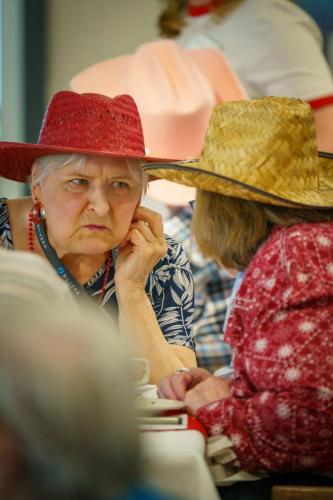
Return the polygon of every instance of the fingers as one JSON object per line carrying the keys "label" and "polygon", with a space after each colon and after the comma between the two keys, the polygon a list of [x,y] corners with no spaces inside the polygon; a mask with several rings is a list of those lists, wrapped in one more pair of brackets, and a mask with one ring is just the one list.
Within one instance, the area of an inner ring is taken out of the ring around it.
{"label": "fingers", "polygon": [[208,379],[187,392],[184,402],[185,402],[188,413],[194,415],[197,410],[209,403],[218,399],[215,394],[215,392],[213,396],[209,390],[210,386]]}
{"label": "fingers", "polygon": [[162,244],[166,252],[167,246],[164,236],[163,227],[163,222],[161,214],[153,211],[145,207],[137,207],[133,215],[133,220],[128,233],[124,241],[129,240],[129,235],[132,229],[138,229],[144,236],[147,242],[154,244],[158,240]]}
{"label": "fingers", "polygon": [[184,373],[178,373],[173,376],[173,389],[177,399],[181,401],[184,401],[186,393],[191,385],[192,383],[192,377],[191,373],[187,372],[182,372]]}
{"label": "fingers", "polygon": [[197,409],[197,404],[200,404],[200,395],[198,398],[197,393],[198,392],[196,388],[194,388],[187,392],[187,393],[184,400],[186,407],[187,413],[191,415],[195,415],[194,414]]}
{"label": "fingers", "polygon": [[128,233],[124,239],[119,246],[121,248],[129,242],[138,247],[145,248],[151,252],[156,258],[156,262],[162,258],[167,253],[168,246],[163,234],[162,238],[158,239],[155,236],[148,225],[142,220],[132,223]]}
{"label": "fingers", "polygon": [[130,229],[131,230],[138,229],[136,230],[140,231],[146,240],[148,242],[152,244],[156,243],[156,238],[149,226],[148,227],[147,223],[142,220],[138,220],[138,221],[132,223]]}
{"label": "fingers", "polygon": [[144,236],[139,229],[130,229],[124,241],[132,243],[132,245],[139,247],[143,247],[147,243],[145,238]]}
{"label": "fingers", "polygon": [[177,373],[162,379],[158,391],[159,396],[167,399],[174,399],[182,401],[184,400],[186,393],[192,381],[192,377],[189,372],[183,373]]}
{"label": "fingers", "polygon": [[171,399],[176,400],[177,398],[172,386],[171,381],[171,377],[165,377],[161,379],[159,388],[158,389],[158,397],[160,398]]}
{"label": "fingers", "polygon": [[147,223],[150,229],[156,238],[164,238],[163,229],[163,220],[161,214],[153,211],[145,207],[140,206],[136,210],[134,214],[133,221],[134,222],[141,220]]}
{"label": "fingers", "polygon": [[187,372],[176,373],[162,379],[160,383],[159,391],[160,397],[171,399],[176,399],[184,401],[187,392],[195,387],[199,384],[212,376],[207,370],[200,368],[194,368]]}
{"label": "fingers", "polygon": [[195,368],[191,370],[192,377],[192,381],[191,388],[192,388],[204,381],[212,376],[212,375],[208,370],[201,368]]}
{"label": "fingers", "polygon": [[198,409],[208,404],[218,401],[222,400],[230,396],[230,389],[229,385],[227,381],[218,377],[211,376],[205,380],[201,383],[195,386],[194,388],[187,392],[185,399],[185,403],[187,408],[190,413],[195,414]]}
{"label": "fingers", "polygon": [[158,396],[163,398],[180,400],[185,402],[187,409],[190,414],[195,414],[198,409],[213,402],[226,398],[230,395],[230,390],[228,382],[222,379],[213,376],[205,370],[198,368],[187,372],[177,373],[162,379],[158,391]]}

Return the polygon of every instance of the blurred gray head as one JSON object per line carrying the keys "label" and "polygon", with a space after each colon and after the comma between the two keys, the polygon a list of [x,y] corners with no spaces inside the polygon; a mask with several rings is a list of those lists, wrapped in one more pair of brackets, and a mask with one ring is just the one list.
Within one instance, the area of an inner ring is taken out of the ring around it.
{"label": "blurred gray head", "polygon": [[32,253],[24,252],[0,250],[0,314],[13,314],[13,310],[25,306],[29,309],[38,307],[40,311],[43,307],[51,304],[55,306],[68,305],[75,307],[75,301],[68,287],[57,275],[53,268],[42,258]]}
{"label": "blurred gray head", "polygon": [[73,495],[77,498],[93,495],[96,499],[120,493],[138,478],[138,450],[136,430],[132,405],[132,390],[126,363],[117,336],[110,329],[110,325],[99,318],[68,308],[46,307],[39,315],[26,313],[11,321],[8,317],[2,324],[0,336],[0,419],[13,430],[23,450],[25,460],[31,471],[31,477],[39,491],[43,492],[45,498],[51,498],[55,495]]}

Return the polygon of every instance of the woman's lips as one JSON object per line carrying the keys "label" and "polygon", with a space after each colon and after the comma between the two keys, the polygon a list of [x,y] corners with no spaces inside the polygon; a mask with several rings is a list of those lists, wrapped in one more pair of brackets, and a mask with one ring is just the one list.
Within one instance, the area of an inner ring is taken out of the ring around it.
{"label": "woman's lips", "polygon": [[91,224],[84,226],[84,227],[90,230],[107,230],[107,227],[106,226],[93,224]]}

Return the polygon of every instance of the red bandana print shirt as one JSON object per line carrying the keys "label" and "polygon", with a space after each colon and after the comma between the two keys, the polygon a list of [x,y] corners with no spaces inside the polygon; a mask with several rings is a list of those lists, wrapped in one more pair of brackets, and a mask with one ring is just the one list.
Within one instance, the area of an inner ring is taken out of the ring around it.
{"label": "red bandana print shirt", "polygon": [[196,415],[211,435],[224,434],[231,439],[242,468],[251,472],[266,471],[286,472],[297,471],[326,472],[333,474],[333,239],[333,223],[307,223],[286,228],[276,227],[266,242],[261,246],[248,267],[236,298],[226,334],[226,339],[233,347],[235,373],[232,383],[232,395],[224,400],[212,403],[200,409]]}

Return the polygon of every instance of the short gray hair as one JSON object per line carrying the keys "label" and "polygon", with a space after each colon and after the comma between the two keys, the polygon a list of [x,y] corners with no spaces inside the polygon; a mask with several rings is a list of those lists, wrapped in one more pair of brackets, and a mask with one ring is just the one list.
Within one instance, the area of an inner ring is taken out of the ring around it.
{"label": "short gray hair", "polygon": [[[28,181],[31,187],[37,184],[41,184],[50,172],[54,170],[60,169],[74,162],[78,162],[79,166],[83,166],[87,160],[88,156],[79,154],[57,154],[53,155],[41,156],[34,161],[32,167],[32,174]],[[137,159],[124,158],[127,162],[128,169],[133,179],[142,185],[142,194],[145,194],[147,190],[148,180],[148,175],[146,174],[141,166],[141,161]]]}

